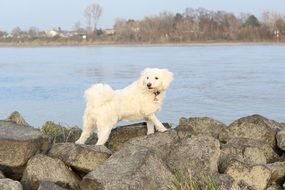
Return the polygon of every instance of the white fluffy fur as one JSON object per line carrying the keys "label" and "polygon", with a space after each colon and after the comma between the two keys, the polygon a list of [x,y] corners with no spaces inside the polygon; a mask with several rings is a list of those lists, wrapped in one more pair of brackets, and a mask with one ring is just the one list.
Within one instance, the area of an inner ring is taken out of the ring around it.
{"label": "white fluffy fur", "polygon": [[[103,84],[95,84],[85,91],[85,95],[87,103],[83,118],[83,132],[80,138],[75,142],[78,144],[84,144],[87,139],[93,132],[97,126],[98,132],[98,140],[97,145],[103,145],[108,139],[111,131],[118,121],[124,120],[127,121],[134,121],[144,119],[147,121],[147,134],[151,134],[154,133],[154,127],[161,132],[167,130],[157,118],[155,115],[160,109],[162,105],[166,90],[173,80],[173,74],[166,69],[146,68],[141,74],[140,78],[129,86],[120,90],[113,90],[109,85]],[[150,88],[147,84],[151,84]]]}

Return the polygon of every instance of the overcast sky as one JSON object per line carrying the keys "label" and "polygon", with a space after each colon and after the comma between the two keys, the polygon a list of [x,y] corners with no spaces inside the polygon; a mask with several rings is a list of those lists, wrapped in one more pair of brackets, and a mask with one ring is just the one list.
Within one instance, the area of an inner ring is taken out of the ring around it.
{"label": "overcast sky", "polygon": [[163,11],[179,12],[183,12],[187,7],[196,8],[202,7],[211,10],[223,10],[235,13],[237,15],[242,12],[248,13],[252,13],[258,16],[264,11],[274,11],[285,15],[285,0],[95,0],[48,0],[0,0],[0,30],[10,30],[18,26],[23,29],[27,29],[33,26],[43,30],[59,27],[65,30],[69,30],[73,28],[74,24],[79,21],[85,26],[84,10],[86,6],[95,2],[100,4],[103,8],[102,16],[99,22],[98,26],[102,28],[112,28],[113,25],[116,18],[135,19],[141,19],[147,16],[155,15]]}

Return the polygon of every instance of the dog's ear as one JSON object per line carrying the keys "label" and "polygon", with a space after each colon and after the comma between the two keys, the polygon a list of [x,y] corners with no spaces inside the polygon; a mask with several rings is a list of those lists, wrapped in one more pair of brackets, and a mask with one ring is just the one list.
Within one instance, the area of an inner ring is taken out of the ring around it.
{"label": "dog's ear", "polygon": [[172,72],[171,72],[167,69],[163,69],[162,71],[162,75],[163,79],[162,82],[163,90],[167,90],[165,89],[169,88],[170,85],[173,80],[174,77]]}
{"label": "dog's ear", "polygon": [[141,73],[141,77],[144,76],[146,76],[148,72],[149,73],[151,69],[152,68],[145,68]]}

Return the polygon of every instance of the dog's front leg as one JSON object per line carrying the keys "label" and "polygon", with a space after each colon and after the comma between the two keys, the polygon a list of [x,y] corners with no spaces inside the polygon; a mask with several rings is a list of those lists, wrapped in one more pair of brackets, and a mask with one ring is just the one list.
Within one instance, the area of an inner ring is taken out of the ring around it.
{"label": "dog's front leg", "polygon": [[163,132],[167,130],[168,129],[163,126],[163,125],[157,118],[153,113],[152,115],[148,116],[148,120],[152,122],[155,126],[155,127],[158,131]]}
{"label": "dog's front leg", "polygon": [[151,121],[147,120],[147,135],[155,133],[154,132],[154,123]]}

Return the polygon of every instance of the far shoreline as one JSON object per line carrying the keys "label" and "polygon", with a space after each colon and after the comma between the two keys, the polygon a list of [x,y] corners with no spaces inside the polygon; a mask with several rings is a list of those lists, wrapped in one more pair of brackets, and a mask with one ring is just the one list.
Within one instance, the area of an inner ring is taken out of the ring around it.
{"label": "far shoreline", "polygon": [[71,47],[176,47],[199,46],[241,46],[246,45],[250,46],[261,45],[268,45],[272,46],[285,45],[285,41],[279,42],[270,41],[250,42],[246,42],[236,41],[238,42],[230,41],[209,41],[201,42],[197,41],[193,42],[175,42],[171,43],[157,42],[158,43],[154,42],[153,43],[149,42],[140,43],[136,42],[105,42],[99,41],[101,42],[82,42],[84,43],[78,42],[55,42],[47,43],[49,42],[35,43],[26,42],[20,43],[10,43],[0,42],[0,48],[42,48]]}

